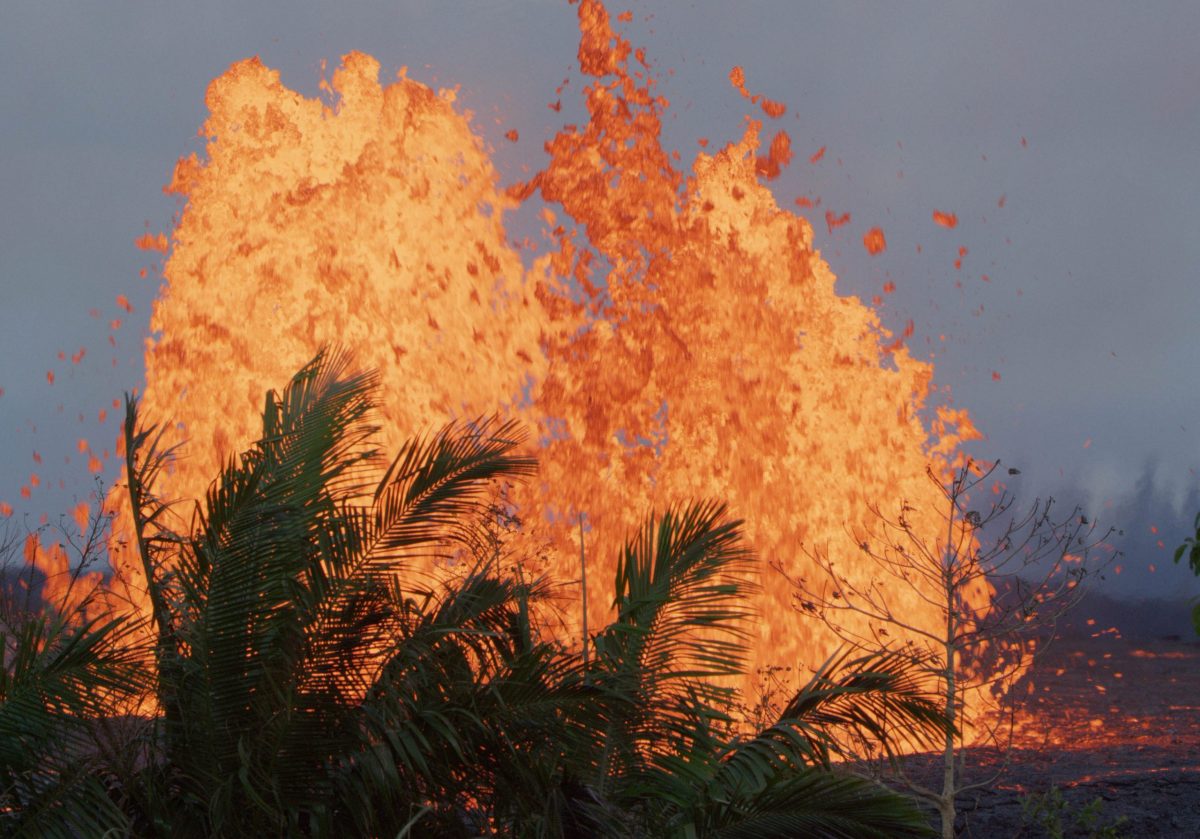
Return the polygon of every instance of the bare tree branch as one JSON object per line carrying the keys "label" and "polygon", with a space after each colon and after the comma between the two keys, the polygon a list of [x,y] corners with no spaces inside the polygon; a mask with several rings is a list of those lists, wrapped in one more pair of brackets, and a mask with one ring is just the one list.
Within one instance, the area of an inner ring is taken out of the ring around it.
{"label": "bare tree branch", "polygon": [[[949,728],[942,753],[943,777],[940,792],[916,781],[898,761],[892,768],[901,784],[938,807],[946,839],[952,838],[956,796],[996,780],[963,782],[966,739],[1008,752],[1015,727],[1016,699],[1009,688],[1031,663],[1039,635],[1052,634],[1056,621],[1081,600],[1086,582],[1120,555],[1107,543],[1113,529],[1101,533],[1078,506],[1062,515],[1053,498],[1037,499],[1026,509],[1014,514],[1015,498],[1005,489],[988,490],[986,483],[1000,466],[968,460],[947,476],[930,466],[926,472],[945,500],[939,534],[914,524],[915,509],[901,499],[893,516],[871,506],[878,523],[877,533],[848,533],[859,550],[856,574],[848,574],[825,551],[803,549],[817,571],[812,577],[789,578],[795,588],[795,608],[817,616],[844,642],[865,652],[902,650],[923,663],[925,674],[937,690]],[[903,607],[915,600],[942,618],[938,626],[917,622]],[[862,583],[863,558],[873,573]],[[980,504],[975,498],[987,492],[996,496]]]}

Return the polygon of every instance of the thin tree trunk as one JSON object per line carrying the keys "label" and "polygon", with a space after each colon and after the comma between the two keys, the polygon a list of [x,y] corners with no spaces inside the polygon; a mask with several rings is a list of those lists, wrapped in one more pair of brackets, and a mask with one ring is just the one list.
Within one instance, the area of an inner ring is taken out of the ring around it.
{"label": "thin tree trunk", "polygon": [[952,640],[952,618],[947,619],[948,639],[946,645],[946,676],[945,709],[948,725],[944,740],[943,757],[943,783],[938,808],[941,818],[943,839],[954,839],[955,835],[954,823],[956,815],[955,800],[956,795],[954,737],[953,725],[956,720],[956,711],[955,650]]}
{"label": "thin tree trunk", "polygon": [[946,547],[946,558],[942,569],[945,599],[946,619],[944,642],[945,646],[945,710],[947,727],[944,739],[943,758],[943,782],[940,800],[938,806],[942,824],[942,839],[955,839],[954,823],[956,814],[955,801],[956,794],[955,773],[955,735],[957,687],[955,670],[956,666],[955,565],[955,555],[952,551],[954,523],[957,512],[957,494],[951,498],[951,514],[949,518]]}
{"label": "thin tree trunk", "polygon": [[589,651],[587,597],[587,586],[583,518],[582,512],[579,517],[582,603],[582,658],[586,680],[589,667]]}

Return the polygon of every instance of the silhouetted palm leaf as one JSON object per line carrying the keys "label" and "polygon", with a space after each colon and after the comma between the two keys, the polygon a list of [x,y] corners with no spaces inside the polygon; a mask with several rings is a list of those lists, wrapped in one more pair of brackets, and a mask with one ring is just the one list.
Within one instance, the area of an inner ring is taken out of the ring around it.
{"label": "silhouetted palm leaf", "polygon": [[[733,740],[734,681],[745,667],[755,562],[723,504],[678,505],[647,521],[618,558],[614,622],[591,638],[596,654],[587,662],[537,633],[530,606],[547,596],[546,583],[504,576],[478,536],[493,483],[531,474],[535,461],[519,452],[525,438],[515,424],[482,417],[409,442],[385,469],[371,446],[375,376],[351,372],[345,357],[323,351],[280,394],[267,394],[262,439],[222,469],[188,528],[173,527],[154,483],[171,458],[157,429],[139,424],[137,400],[129,399],[124,441],[137,547],[147,574],[155,628],[157,695],[163,710],[144,756],[114,775],[122,785],[107,798],[101,773],[62,774],[40,788],[29,786],[16,806],[26,813],[59,812],[59,835],[86,835],[107,824],[158,835],[346,835],[567,837],[917,836],[923,828],[912,804],[867,781],[829,770],[839,727],[881,737],[888,726],[926,730],[932,719],[902,660],[833,660],[795,697],[781,720],[749,740]],[[102,692],[137,683],[129,674],[86,671],[80,683]],[[100,649],[103,640],[65,637],[63,651]],[[430,573],[433,560],[454,558],[456,573]],[[35,737],[58,736],[60,721],[50,721]],[[119,628],[92,625],[85,632],[115,634]]]}
{"label": "silhouetted palm leaf", "polygon": [[0,623],[0,832],[5,836],[66,837],[101,834],[111,828],[124,829],[129,821],[108,794],[98,759],[97,722],[137,695],[143,685],[138,669],[144,664],[138,649],[129,643],[132,620],[95,618],[80,623],[48,606],[39,611],[5,615]]}
{"label": "silhouetted palm leaf", "polygon": [[[423,776],[431,790],[471,757],[461,734],[484,724],[463,704],[426,702],[407,718],[396,713],[402,663],[423,648],[434,654],[420,661],[427,699],[442,689],[452,701],[478,686],[482,665],[504,658],[492,648],[511,622],[512,587],[484,577],[442,595],[401,590],[395,578],[415,556],[442,553],[493,480],[529,474],[535,462],[513,452],[522,441],[515,426],[490,420],[448,426],[431,439],[406,445],[371,495],[365,481],[377,458],[369,445],[375,376],[349,373],[345,357],[323,352],[296,375],[281,396],[267,395],[262,439],[248,452],[227,464],[208,493],[192,534],[182,537],[164,531],[157,506],[139,523],[162,550],[148,555],[170,637],[163,646],[167,668],[160,668],[160,696],[177,705],[166,717],[166,756],[182,801],[206,802],[204,813],[182,807],[175,824],[191,819],[216,832],[290,829],[308,832],[337,821],[338,772],[374,770],[383,783]],[[126,440],[134,452],[156,438],[136,425],[136,404],[132,402]],[[152,488],[141,484],[154,470],[129,470],[136,498],[153,499]],[[157,464],[162,458],[151,449],[130,462]],[[384,763],[364,759],[389,743]],[[372,738],[386,726],[387,738]]]}
{"label": "silhouetted palm leaf", "polygon": [[873,714],[883,714],[899,731],[913,728],[929,738],[941,730],[942,716],[919,688],[908,663],[892,657],[829,660],[789,704],[782,719],[747,741],[727,741],[733,694],[717,680],[741,674],[745,659],[746,624],[751,615],[743,603],[751,584],[752,557],[741,542],[740,523],[728,520],[723,505],[701,504],[672,509],[656,523],[652,518],[625,550],[617,571],[617,621],[596,637],[597,659],[590,678],[615,694],[628,694],[628,701],[609,703],[618,712],[605,721],[603,748],[594,763],[601,776],[594,781],[601,798],[579,806],[596,835],[628,835],[632,828],[625,823],[608,832],[609,802],[634,815],[648,836],[926,836],[930,828],[912,803],[873,782],[831,770],[827,760],[841,730],[879,737],[885,731]]}
{"label": "silhouetted palm leaf", "polygon": [[616,773],[637,775],[675,754],[712,750],[711,724],[726,720],[734,695],[727,679],[742,673],[746,654],[746,620],[750,615],[743,596],[753,588],[750,578],[754,558],[741,542],[740,522],[727,520],[724,505],[706,503],[670,509],[657,522],[651,516],[637,538],[627,545],[618,564],[616,579],[616,621],[595,638],[597,677],[608,687],[631,696],[626,715],[614,720],[608,734],[608,752]]}
{"label": "silhouetted palm leaf", "polygon": [[782,722],[793,726],[804,736],[813,759],[825,763],[831,754],[838,752],[836,733],[873,741],[889,751],[903,745],[937,746],[948,722],[934,695],[930,695],[920,662],[898,653],[882,652],[852,657],[854,651],[846,650],[828,659],[790,701],[781,714]]}

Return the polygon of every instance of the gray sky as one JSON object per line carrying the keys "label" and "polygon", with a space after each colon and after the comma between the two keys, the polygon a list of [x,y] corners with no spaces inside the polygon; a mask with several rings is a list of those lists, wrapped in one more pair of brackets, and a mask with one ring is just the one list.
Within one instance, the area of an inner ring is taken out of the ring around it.
{"label": "gray sky", "polygon": [[[1053,3],[610,3],[610,12],[633,8],[632,41],[646,47],[671,101],[665,144],[689,156],[701,136],[718,143],[739,137],[748,105],[726,81],[732,65],[744,66],[749,89],[785,102],[796,161],[772,187],[785,208],[799,196],[821,197],[821,206],[807,212],[844,292],[870,298],[894,281],[881,312],[895,330],[914,320],[913,352],[922,357],[936,349],[936,378],[989,437],[974,450],[1023,468],[1020,492],[1083,503],[1127,532],[1124,586],[1149,594],[1200,590],[1169,558],[1197,507],[1200,395],[1194,370],[1200,361],[1200,192],[1200,50],[1200,4],[1120,4],[1089,1]],[[575,12],[561,2],[414,2],[333,4],[235,3],[8,4],[0,38],[0,382],[0,497],[20,514],[63,511],[92,487],[75,441],[86,437],[97,452],[111,445],[118,427],[111,400],[139,384],[141,347],[157,282],[153,258],[132,246],[143,231],[169,231],[177,203],[160,192],[177,158],[197,149],[206,84],[234,61],[257,53],[295,90],[315,95],[321,64],[356,48],[380,59],[385,79],[406,64],[412,78],[437,86],[456,85],[509,182],[540,162],[540,145],[560,123],[578,118]],[[875,224],[884,228],[889,250],[870,258],[860,239]],[[567,76],[572,78],[561,115],[545,107]],[[852,223],[830,232],[824,210],[852,213]],[[934,208],[958,214],[954,231],[932,224]],[[35,471],[43,482],[26,502],[19,493]],[[122,319],[114,350],[107,342],[113,318]],[[515,126],[523,139],[515,147],[500,136]],[[120,310],[116,295],[127,295],[135,313]],[[960,247],[968,248],[961,271],[953,266]]]}

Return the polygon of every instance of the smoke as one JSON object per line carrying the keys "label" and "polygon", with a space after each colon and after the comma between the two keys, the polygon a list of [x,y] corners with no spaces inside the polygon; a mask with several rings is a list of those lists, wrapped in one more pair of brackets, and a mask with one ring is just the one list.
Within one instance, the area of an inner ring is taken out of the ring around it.
{"label": "smoke", "polygon": [[[1191,470],[1164,463],[1155,456],[1147,456],[1132,468],[1113,455],[1083,465],[1071,473],[1047,477],[1045,471],[1029,470],[1009,486],[1021,500],[1032,500],[1034,495],[1051,496],[1063,507],[1079,506],[1083,512],[1098,523],[1099,532],[1113,528],[1110,543],[1124,554],[1095,584],[1097,596],[1128,604],[1149,599],[1181,603],[1200,595],[1200,582],[1187,567],[1173,562],[1174,551],[1194,530],[1194,518],[1200,510],[1200,486]],[[1187,619],[1183,609],[1184,628]]]}

